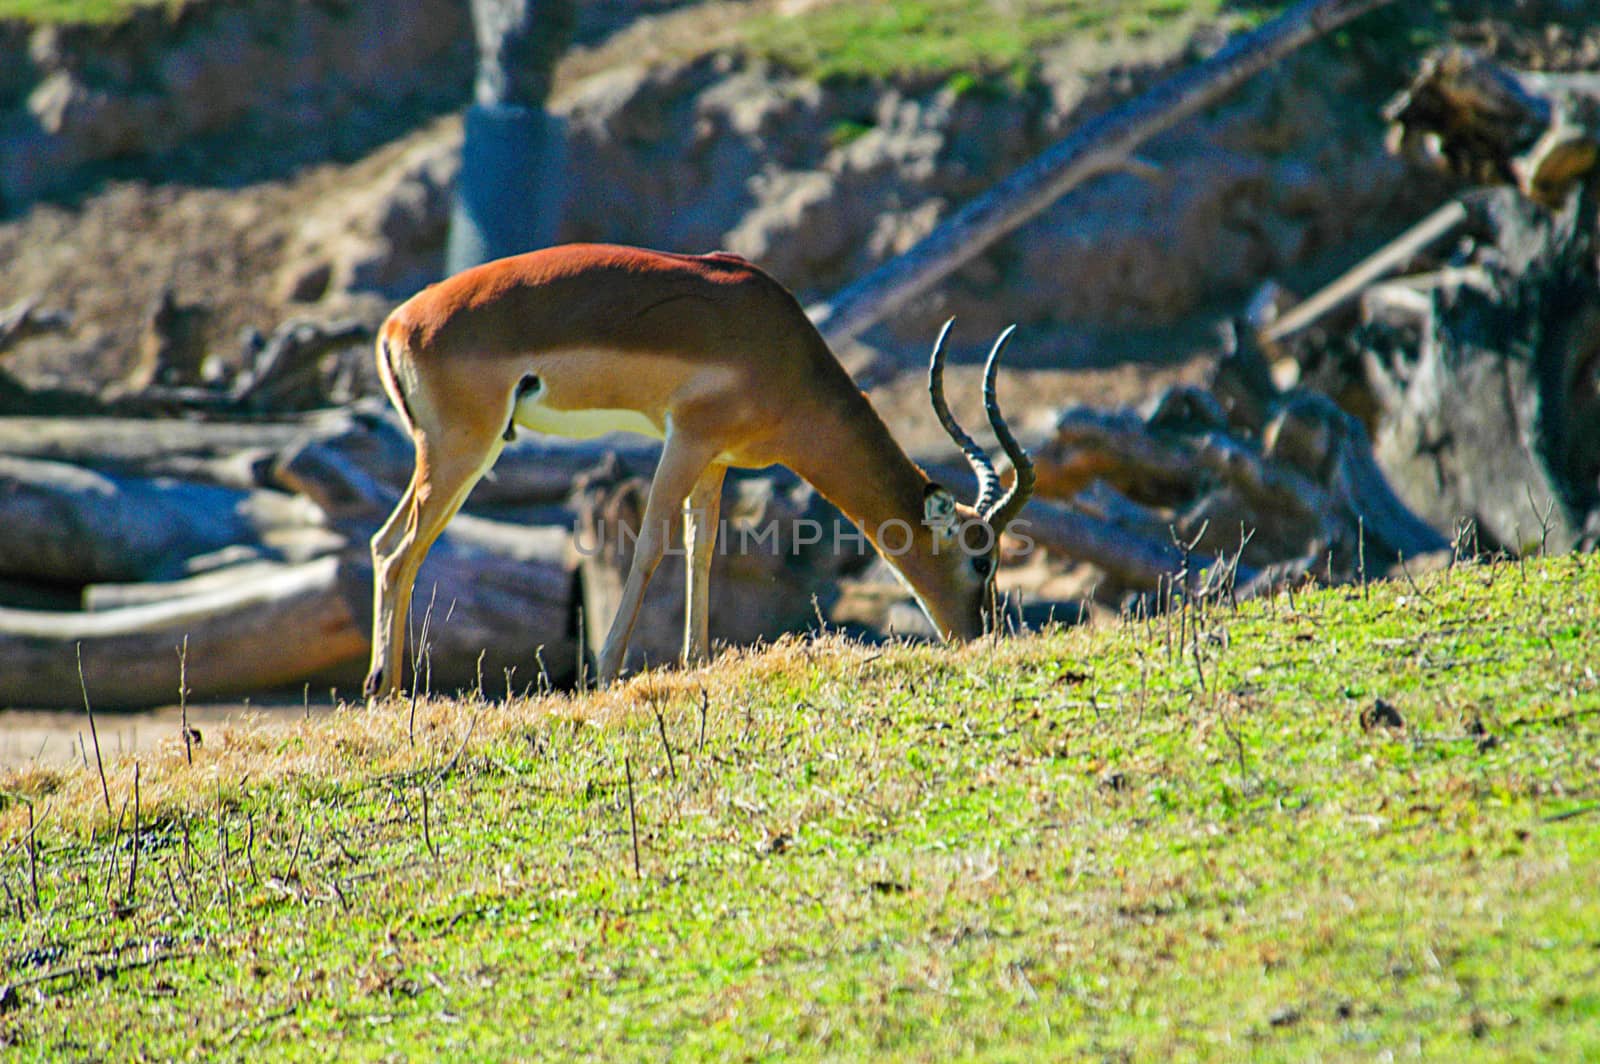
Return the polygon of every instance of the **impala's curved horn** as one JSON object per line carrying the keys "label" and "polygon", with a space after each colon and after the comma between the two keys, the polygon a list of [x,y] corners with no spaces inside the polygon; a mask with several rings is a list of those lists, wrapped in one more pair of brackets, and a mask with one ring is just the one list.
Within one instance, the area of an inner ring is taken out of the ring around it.
{"label": "impala's curved horn", "polygon": [[978,498],[974,508],[981,514],[993,504],[1000,492],[1001,480],[988,456],[970,436],[958,424],[949,410],[944,394],[943,377],[945,344],[955,318],[946,321],[940,331],[932,352],[929,374],[929,393],[933,408],[946,432],[961,449],[976,475],[978,487]]}
{"label": "impala's curved horn", "polygon": [[994,344],[985,366],[983,390],[985,409],[994,432],[1015,471],[1015,478],[1011,488],[988,509],[980,505],[979,512],[998,534],[1006,528],[1026,504],[1033,492],[1035,481],[1035,469],[1031,459],[1015,438],[999,408],[995,388],[999,358],[1017,327],[1014,323],[1001,333]]}

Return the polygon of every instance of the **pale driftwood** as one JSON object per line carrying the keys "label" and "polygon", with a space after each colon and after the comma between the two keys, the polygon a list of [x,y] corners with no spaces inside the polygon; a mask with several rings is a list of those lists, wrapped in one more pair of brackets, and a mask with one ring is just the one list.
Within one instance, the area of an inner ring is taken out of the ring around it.
{"label": "pale driftwood", "polygon": [[173,470],[178,462],[202,463],[247,454],[274,454],[308,432],[316,431],[319,418],[260,421],[210,422],[176,418],[162,419],[116,417],[0,417],[0,455],[63,462],[105,471],[149,474]]}
{"label": "pale driftwood", "polygon": [[1253,75],[1294,50],[1390,0],[1305,0],[1257,29],[1234,38],[1214,56],[1163,81],[1140,96],[1087,123],[955,213],[909,251],[888,262],[810,312],[826,339],[837,347],[898,310],[1005,235],[1019,228],[1076,186],[1096,175],[1125,166],[1129,154],[1145,141],[1228,94]]}
{"label": "pale driftwood", "polygon": [[[82,704],[76,670],[79,646],[91,700],[97,708],[134,708],[177,701],[178,649],[187,638],[186,667],[191,696],[198,699],[231,698],[314,682],[356,696],[369,652],[371,573],[364,554],[353,552],[294,566],[252,564],[166,585],[98,589],[90,599],[107,608],[89,612],[49,612],[0,608],[0,707],[70,708]],[[491,696],[513,689],[570,682],[576,671],[573,586],[564,537],[539,545],[539,557],[503,555],[444,542],[431,553],[416,582],[417,624],[408,661],[419,664],[423,684],[437,691],[482,688]],[[159,600],[139,601],[159,589]]]}
{"label": "pale driftwood", "polygon": [[257,558],[252,558],[182,579],[169,581],[144,581],[124,583],[97,583],[83,587],[81,603],[84,612],[95,613],[161,604],[181,599],[227,592],[274,579],[290,581],[298,566]]}
{"label": "pale driftwood", "polygon": [[141,707],[178,701],[179,649],[187,637],[186,672],[192,697],[207,699],[271,690],[352,661],[364,654],[366,638],[344,590],[338,559],[330,559],[205,595],[101,613],[45,613],[0,609],[0,706],[69,708],[81,704],[77,652],[81,645],[83,674],[92,704],[101,708]]}
{"label": "pale driftwood", "polygon": [[1368,286],[1405,266],[1420,253],[1458,230],[1468,217],[1467,207],[1458,202],[1451,202],[1437,209],[1395,239],[1310,297],[1293,307],[1262,330],[1262,339],[1271,342],[1279,341],[1317,322],[1329,313],[1357,299]]}

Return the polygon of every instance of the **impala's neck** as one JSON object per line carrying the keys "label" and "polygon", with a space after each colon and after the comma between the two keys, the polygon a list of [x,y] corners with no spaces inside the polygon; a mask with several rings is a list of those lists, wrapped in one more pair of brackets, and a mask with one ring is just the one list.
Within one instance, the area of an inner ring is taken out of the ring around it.
{"label": "impala's neck", "polygon": [[923,524],[925,500],[930,481],[926,474],[908,457],[864,395],[852,386],[847,393],[820,406],[806,421],[788,464],[858,525],[880,554],[895,566],[920,595],[937,573],[931,563],[933,543],[931,530]]}

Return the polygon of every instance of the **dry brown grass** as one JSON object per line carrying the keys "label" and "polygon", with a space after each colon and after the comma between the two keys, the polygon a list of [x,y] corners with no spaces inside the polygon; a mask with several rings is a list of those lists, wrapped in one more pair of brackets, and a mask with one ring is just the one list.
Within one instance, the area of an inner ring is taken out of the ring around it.
{"label": "dry brown grass", "polygon": [[442,772],[465,747],[559,720],[606,728],[626,719],[649,718],[656,708],[696,704],[705,689],[720,699],[803,669],[823,667],[844,671],[876,659],[881,652],[832,634],[816,639],[789,636],[768,647],[726,650],[712,664],[694,669],[657,669],[633,676],[605,691],[578,694],[558,693],[500,701],[454,697],[401,697],[374,705],[342,703],[331,712],[284,724],[249,714],[233,723],[210,729],[190,762],[178,733],[139,752],[104,757],[105,792],[95,765],[62,767],[31,764],[0,774],[0,795],[12,799],[0,813],[0,848],[10,848],[26,835],[28,802],[60,832],[83,839],[131,815],[135,768],[138,764],[140,815],[145,822],[200,811],[246,787],[300,781],[334,786],[368,778]]}

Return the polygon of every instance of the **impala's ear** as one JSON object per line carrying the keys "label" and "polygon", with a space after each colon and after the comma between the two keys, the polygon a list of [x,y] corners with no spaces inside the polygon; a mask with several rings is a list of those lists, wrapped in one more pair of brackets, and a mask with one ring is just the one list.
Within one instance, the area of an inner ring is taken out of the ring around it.
{"label": "impala's ear", "polygon": [[925,490],[923,523],[940,534],[947,537],[954,534],[957,519],[956,500],[946,488],[931,482]]}

